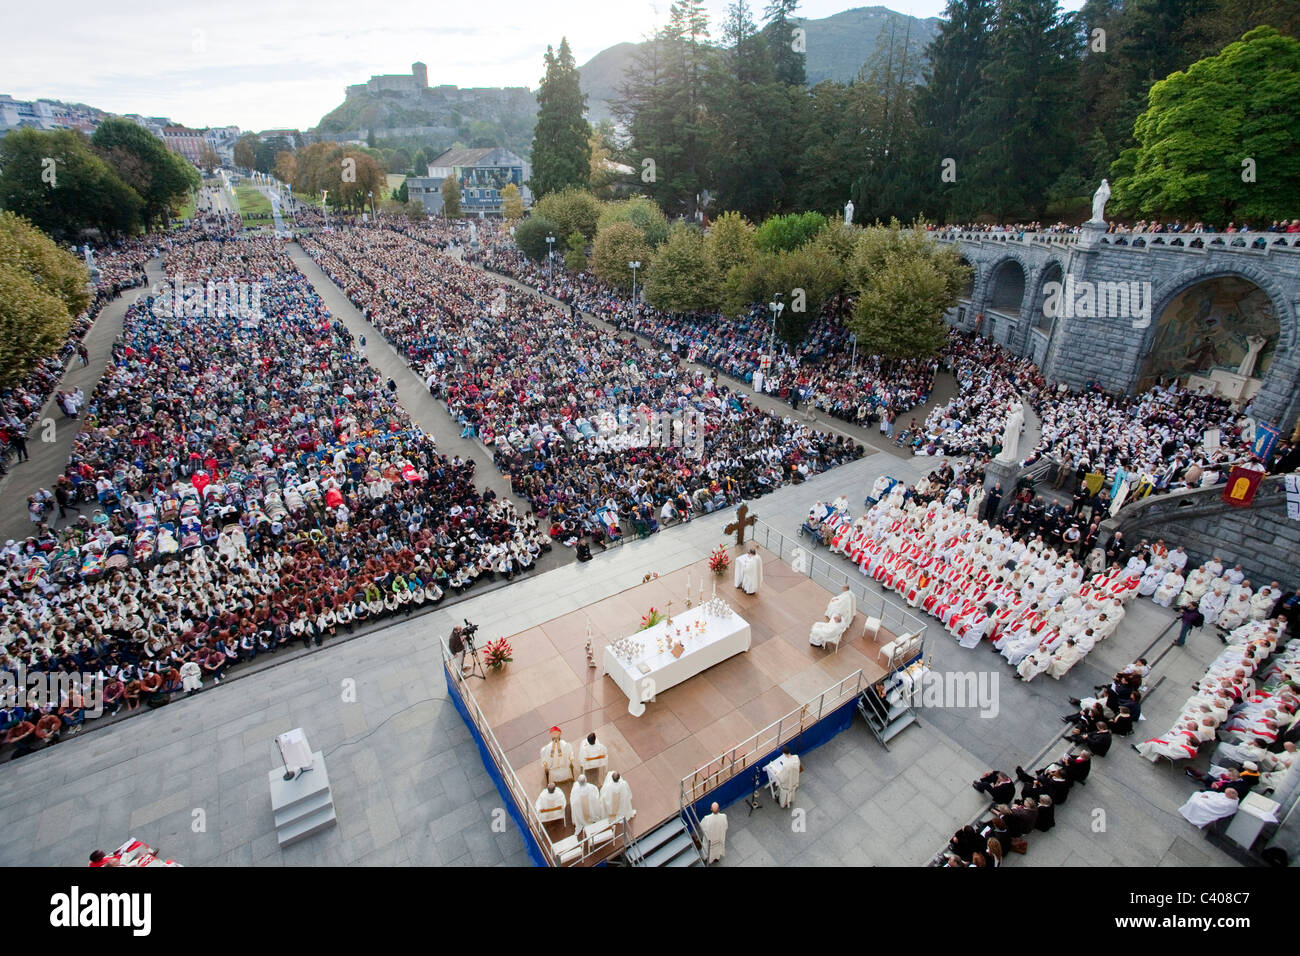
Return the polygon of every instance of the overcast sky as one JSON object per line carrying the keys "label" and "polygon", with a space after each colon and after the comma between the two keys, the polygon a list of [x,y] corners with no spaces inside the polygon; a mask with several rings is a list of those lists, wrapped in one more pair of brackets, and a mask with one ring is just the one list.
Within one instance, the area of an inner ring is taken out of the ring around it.
{"label": "overcast sky", "polygon": [[[49,9],[49,16],[7,16],[3,57],[0,61],[0,91],[22,99],[45,97],[86,104],[114,112],[164,116],[193,127],[234,124],[254,130],[276,127],[308,128],[343,101],[345,85],[363,82],[372,74],[407,73],[414,60],[427,63],[430,85],[537,87],[546,45],[567,36],[579,65],[618,41],[639,41],[667,20],[669,0],[495,0],[484,4],[466,0],[387,0],[372,4],[348,0],[315,0],[290,4],[280,0],[182,0],[128,0],[120,4],[73,0]],[[818,19],[856,6],[849,0],[803,0],[797,15]],[[895,0],[886,6],[921,18],[942,14],[943,0]],[[728,0],[705,0],[714,25],[720,20]],[[1078,10],[1083,0],[1064,0],[1065,9]],[[751,0],[759,14],[767,0]]]}

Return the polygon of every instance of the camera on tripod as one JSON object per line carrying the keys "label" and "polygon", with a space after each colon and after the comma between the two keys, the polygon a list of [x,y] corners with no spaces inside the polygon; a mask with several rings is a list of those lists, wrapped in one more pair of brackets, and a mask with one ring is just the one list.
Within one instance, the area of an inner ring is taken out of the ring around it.
{"label": "camera on tripod", "polygon": [[477,631],[479,626],[468,621],[468,619],[464,619],[464,626],[461,630],[461,636],[469,651],[473,652],[475,648],[474,641],[474,636]]}

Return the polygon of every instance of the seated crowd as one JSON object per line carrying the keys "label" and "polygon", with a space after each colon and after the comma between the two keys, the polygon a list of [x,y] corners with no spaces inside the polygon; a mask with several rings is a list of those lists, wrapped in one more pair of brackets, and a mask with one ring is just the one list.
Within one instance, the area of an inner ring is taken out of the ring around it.
{"label": "seated crowd", "polygon": [[[862,455],[861,445],[773,416],[713,379],[683,370],[678,357],[608,333],[449,256],[430,253],[429,248],[397,230],[363,229],[305,239],[304,248],[408,361],[463,428],[493,451],[495,463],[540,516],[549,519],[551,536],[573,546],[589,535],[599,545],[630,531],[644,534],[657,530],[661,518],[705,512],[758,495]],[[666,417],[671,425],[643,431],[637,421],[662,422]]]}
{"label": "seated crowd", "polygon": [[[1050,831],[1056,825],[1056,809],[1065,805],[1074,786],[1085,786],[1095,757],[1104,758],[1111,748],[1114,735],[1129,735],[1139,712],[1143,682],[1150,669],[1141,658],[1116,674],[1108,684],[1097,687],[1098,698],[1073,703],[1084,705],[1079,713],[1062,718],[1075,725],[1064,735],[1070,746],[1060,758],[1031,774],[1017,765],[1014,779],[1003,771],[989,770],[971,784],[976,791],[987,794],[993,802],[986,818],[958,830],[935,860],[935,865],[995,868],[1003,864],[1005,852],[1027,853],[1031,833]],[[1017,782],[1022,788],[1016,797]]]}
{"label": "seated crowd", "polygon": [[[42,522],[33,536],[0,549],[0,667],[103,677],[105,711],[166,703],[188,675],[218,679],[230,666],[296,642],[316,644],[363,621],[409,611],[479,581],[526,570],[550,543],[533,518],[472,484],[472,465],[438,454],[433,441],[416,426],[273,239],[178,242],[167,254],[167,271],[200,281],[234,279],[260,284],[260,307],[178,316],[146,299],[130,308],[108,372],[92,396],[61,481],[69,508],[83,513],[63,527]],[[19,701],[3,715],[7,724],[38,723],[61,705],[47,701],[42,713],[25,713]]]}

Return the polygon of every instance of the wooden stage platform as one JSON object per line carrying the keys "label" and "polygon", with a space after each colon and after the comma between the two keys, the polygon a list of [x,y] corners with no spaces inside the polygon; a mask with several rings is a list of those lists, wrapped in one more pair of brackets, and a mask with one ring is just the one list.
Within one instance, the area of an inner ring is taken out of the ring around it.
{"label": "wooden stage platform", "polygon": [[[635,831],[642,834],[678,812],[681,779],[821,694],[861,668],[868,682],[878,680],[886,671],[877,658],[878,647],[895,636],[882,627],[874,642],[862,635],[865,617],[860,609],[836,652],[808,644],[811,623],[822,620],[831,593],[762,548],[764,585],[754,597],[733,586],[733,569],[717,580],[708,572],[707,558],[510,637],[514,661],[469,687],[525,792],[534,800],[544,786],[539,754],[556,724],[577,755],[583,738],[593,729],[609,751],[609,771],[617,770],[629,781],[636,811]],[[752,626],[751,648],[658,695],[640,718],[628,714],[628,698],[602,670],[605,645],[635,632],[650,606],[663,610],[671,599],[674,615],[684,610],[688,571],[695,599],[702,579],[707,601],[716,580],[718,593]],[[585,650],[589,619],[597,668],[588,667]],[[552,825],[555,840],[572,832],[572,826]],[[732,559],[743,549],[731,546]]]}

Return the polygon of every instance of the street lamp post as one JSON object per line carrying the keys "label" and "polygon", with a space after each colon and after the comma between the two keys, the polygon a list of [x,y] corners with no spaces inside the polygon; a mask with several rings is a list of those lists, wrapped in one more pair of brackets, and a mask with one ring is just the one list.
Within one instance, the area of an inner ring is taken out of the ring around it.
{"label": "street lamp post", "polygon": [[774,358],[774,338],[776,325],[780,315],[784,309],[784,303],[780,301],[782,293],[776,293],[773,301],[768,304],[772,312],[772,324],[769,342],[769,355]]}
{"label": "street lamp post", "polygon": [[632,272],[632,304],[633,314],[635,314],[636,300],[636,279],[637,271],[641,266],[641,261],[629,261],[628,265]]}
{"label": "street lamp post", "polygon": [[555,235],[549,235],[545,238],[548,245],[548,282],[553,282],[554,244],[556,240]]}
{"label": "street lamp post", "polygon": [[852,347],[851,366],[851,370],[854,370],[856,365],[856,333],[851,333]]}
{"label": "street lamp post", "polygon": [[374,201],[373,196],[373,191],[368,191],[368,198],[370,203],[371,209],[371,215],[372,223],[376,221],[376,217]]}
{"label": "street lamp post", "polygon": [[329,230],[328,211],[327,199],[328,195],[328,190],[324,190],[322,193],[322,207],[324,214],[326,232]]}

